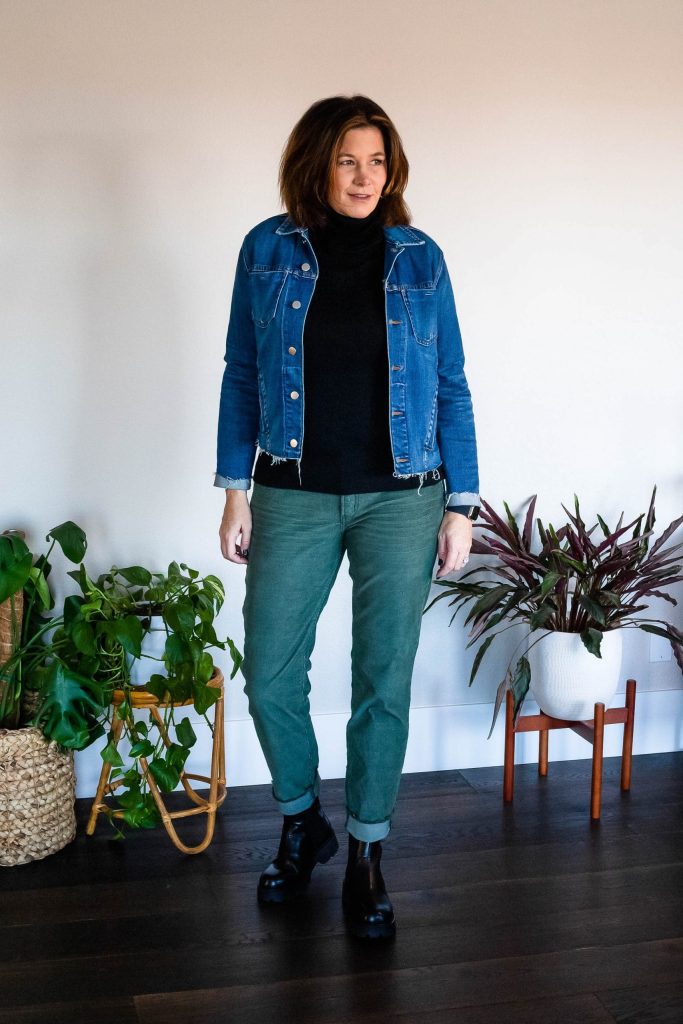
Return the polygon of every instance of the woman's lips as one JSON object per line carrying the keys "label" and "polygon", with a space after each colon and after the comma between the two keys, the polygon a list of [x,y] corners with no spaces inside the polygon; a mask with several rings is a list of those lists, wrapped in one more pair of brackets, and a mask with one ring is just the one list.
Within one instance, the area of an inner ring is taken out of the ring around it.
{"label": "woman's lips", "polygon": [[351,198],[359,200],[363,200],[371,198],[370,194],[350,194]]}

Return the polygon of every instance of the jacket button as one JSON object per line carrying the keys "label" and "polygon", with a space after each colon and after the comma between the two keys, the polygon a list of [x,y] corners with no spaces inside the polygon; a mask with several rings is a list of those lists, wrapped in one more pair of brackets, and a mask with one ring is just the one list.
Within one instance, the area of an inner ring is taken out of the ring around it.
{"label": "jacket button", "polygon": [[295,438],[291,439],[289,443],[292,448],[294,448],[298,446],[298,442]]}
{"label": "jacket button", "polygon": [[301,265],[301,270],[305,272],[308,272],[311,268],[310,263],[306,262]]}
{"label": "jacket button", "polygon": [[301,306],[301,302],[298,300],[294,300],[291,304],[293,309],[299,309]]}
{"label": "jacket button", "polygon": [[295,400],[299,398],[299,394],[297,391],[293,391],[290,393],[290,397]]}
{"label": "jacket button", "polygon": [[288,348],[288,352],[291,356],[292,355],[296,354],[297,349],[293,346],[291,346]]}

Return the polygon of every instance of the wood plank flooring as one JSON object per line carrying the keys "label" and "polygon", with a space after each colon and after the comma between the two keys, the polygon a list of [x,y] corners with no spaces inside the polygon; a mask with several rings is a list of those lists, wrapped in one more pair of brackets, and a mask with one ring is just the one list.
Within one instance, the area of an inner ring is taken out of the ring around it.
{"label": "wood plank flooring", "polygon": [[[267,786],[231,788],[219,816],[214,843],[203,855],[182,856],[161,830],[133,833],[119,843],[103,818],[93,838],[84,835],[90,800],[77,801],[78,838],[60,853],[29,865],[0,869],[0,1024],[318,1024],[447,1024],[683,1024],[683,752],[634,757],[631,793],[619,792],[619,758],[605,759],[601,822],[589,822],[590,760],[551,763],[547,779],[539,778],[535,765],[517,766],[514,804],[502,805],[502,767],[404,775],[391,834],[383,844],[382,868],[396,912],[398,931],[394,942],[362,942],[346,935],[339,901],[345,863],[344,780],[323,780],[320,798],[341,839],[338,856],[316,868],[307,895],[294,904],[260,907],[254,898],[258,875],[277,849],[281,820]],[[204,828],[197,819],[185,819],[181,834],[191,840]]]}

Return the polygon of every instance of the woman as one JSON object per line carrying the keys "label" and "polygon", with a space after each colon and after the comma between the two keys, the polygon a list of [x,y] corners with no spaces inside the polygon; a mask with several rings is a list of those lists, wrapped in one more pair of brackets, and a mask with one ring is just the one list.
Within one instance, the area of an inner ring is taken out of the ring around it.
{"label": "woman", "polygon": [[261,222],[246,235],[238,260],[230,314],[219,415],[216,485],[227,488],[220,537],[223,557],[246,567],[244,674],[250,713],[272,776],[272,794],[284,818],[278,853],[259,878],[257,893],[261,902],[281,902],[305,890],[314,867],[337,853],[338,841],[319,800],[318,749],[309,711],[309,672],[317,622],[346,552],[353,584],[351,717],[347,725],[346,828],[350,842],[341,900],[349,932],[365,938],[394,936],[395,917],[380,868],[381,844],[390,830],[407,743],[411,680],[422,616],[438,554],[440,578],[467,563],[479,498],[475,429],[456,309],[442,251],[425,233],[409,227],[410,217],[403,198],[409,170],[399,135],[385,112],[367,97],[328,97],[309,108],[291,132],[280,165],[280,193],[286,213]]}

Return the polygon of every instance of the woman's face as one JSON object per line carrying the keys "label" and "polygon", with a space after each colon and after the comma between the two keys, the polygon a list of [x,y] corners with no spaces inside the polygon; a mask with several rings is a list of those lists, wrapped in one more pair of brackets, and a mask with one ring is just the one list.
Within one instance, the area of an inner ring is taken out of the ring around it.
{"label": "woman's face", "polygon": [[342,140],[328,200],[331,207],[338,213],[357,218],[367,217],[376,207],[387,179],[386,157],[382,133],[377,127],[365,127],[347,130]]}

